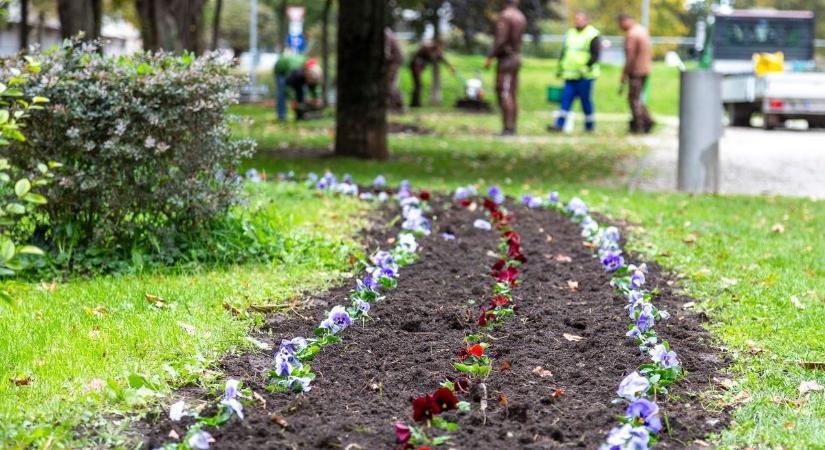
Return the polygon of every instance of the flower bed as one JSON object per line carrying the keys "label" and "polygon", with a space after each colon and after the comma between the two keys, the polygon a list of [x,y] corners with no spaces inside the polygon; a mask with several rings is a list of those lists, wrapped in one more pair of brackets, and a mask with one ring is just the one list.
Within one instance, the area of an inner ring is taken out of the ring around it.
{"label": "flower bed", "polygon": [[[353,443],[365,448],[393,448],[396,444],[395,423],[413,421],[411,400],[431,393],[433,401],[441,384],[457,377],[458,350],[467,351],[465,359],[489,357],[489,371],[482,383],[474,383],[456,399],[470,404],[466,411],[452,406],[443,418],[460,426],[449,433],[451,446],[459,448],[492,448],[599,447],[625,408],[613,403],[618,382],[648,360],[626,336],[628,319],[625,299],[615,295],[609,275],[588,247],[582,245],[581,228],[556,212],[506,203],[517,218],[513,225],[520,238],[520,250],[529,262],[518,269],[522,283],[512,293],[512,301],[522,309],[504,322],[504,326],[490,333],[489,347],[480,349],[463,339],[478,332],[480,307],[494,300],[489,269],[498,260],[493,231],[473,227],[474,221],[482,217],[480,202],[474,208],[455,208],[449,198],[435,197],[432,201],[432,233],[419,239],[419,259],[404,269],[403,277],[391,294],[371,308],[372,322],[347,328],[344,344],[322,348],[311,365],[316,376],[308,393],[269,392],[272,351],[226,357],[221,369],[266,400],[247,404],[244,422],[236,421],[209,431],[215,439],[211,448],[343,448]],[[662,411],[669,411],[670,436],[663,434],[670,446],[691,442],[723,423],[726,416],[705,412],[692,392],[704,390],[723,362],[707,344],[709,337],[696,316],[679,307],[687,300],[676,295],[654,266],[646,273],[646,285],[660,291],[655,303],[673,314],[670,320],[655,324],[658,334],[672,342],[689,374],[672,389],[682,399],[659,401]],[[331,308],[348,298],[352,283],[308,299],[310,307],[295,318],[269,317],[257,338],[272,344],[304,334],[326,318]],[[383,209],[377,223],[391,223],[393,227],[376,229],[365,238],[367,249],[383,248],[400,230],[399,210]],[[168,440],[169,432],[180,426],[165,418],[148,424],[152,431],[143,437],[148,449]]]}

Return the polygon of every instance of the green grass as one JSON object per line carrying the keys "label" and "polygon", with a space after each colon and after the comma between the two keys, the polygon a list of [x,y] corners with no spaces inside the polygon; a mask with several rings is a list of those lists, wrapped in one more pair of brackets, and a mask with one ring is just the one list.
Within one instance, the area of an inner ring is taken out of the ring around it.
{"label": "green grass", "polygon": [[[307,124],[276,125],[261,109],[248,105],[238,111],[256,118],[258,125],[238,132],[259,138],[262,148],[291,148],[291,157],[264,152],[249,164],[274,172],[294,169],[298,174],[328,170],[353,173],[357,181],[368,182],[380,172],[394,183],[407,178],[416,186],[443,190],[470,183],[505,185],[508,194],[535,193],[559,190],[565,198],[578,194],[602,212],[640,224],[631,240],[631,247],[683,276],[684,288],[712,318],[710,329],[735,359],[728,375],[736,382],[734,388],[715,400],[711,406],[735,405],[734,424],[714,439],[721,447],[816,448],[825,444],[825,393],[819,391],[802,398],[797,391],[801,381],[814,380],[825,386],[825,372],[800,368],[799,360],[825,362],[825,240],[825,202],[777,197],[719,196],[627,192],[616,166],[642,152],[621,138],[622,132],[608,129],[591,136],[548,137],[540,133],[520,140],[490,138],[499,125],[494,119],[428,110],[392,118],[434,128],[440,135],[427,137],[393,136],[390,140],[392,159],[385,163],[345,159],[319,159],[301,153],[301,148],[330,146],[331,123],[323,120]],[[539,124],[528,121],[525,129],[537,134]],[[796,295],[806,308],[798,309],[790,299]],[[784,233],[770,231],[775,224],[783,224]],[[753,349],[765,349],[755,355]]]}
{"label": "green grass", "polygon": [[[236,318],[222,306],[226,303],[244,311],[249,304],[282,303],[308,289],[318,291],[343,274],[349,253],[357,249],[349,239],[361,225],[359,216],[362,206],[353,200],[333,200],[316,196],[302,187],[282,185],[256,186],[254,200],[262,208],[264,221],[283,237],[286,251],[277,263],[227,267],[205,267],[192,271],[174,271],[140,275],[71,280],[55,286],[53,292],[48,284],[19,284],[9,287],[18,299],[17,308],[4,310],[0,318],[0,435],[0,448],[24,448],[32,441],[39,447],[47,442],[77,448],[79,443],[71,444],[71,430],[78,425],[93,426],[100,423],[100,413],[120,414],[154,398],[128,388],[127,377],[136,373],[151,379],[157,393],[168,392],[171,386],[191,381],[208,382],[210,365],[224,352],[251,345],[243,338],[256,319],[245,312]],[[158,309],[145,299],[146,293],[164,298],[166,306]],[[115,387],[95,391],[94,384],[110,380]]]}

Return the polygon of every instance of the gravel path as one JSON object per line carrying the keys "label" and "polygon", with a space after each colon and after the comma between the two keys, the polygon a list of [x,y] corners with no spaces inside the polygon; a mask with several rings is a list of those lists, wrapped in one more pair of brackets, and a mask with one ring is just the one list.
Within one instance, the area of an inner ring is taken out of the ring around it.
{"label": "gravel path", "polygon": [[[720,193],[733,194],[803,196],[818,199],[825,198],[825,131],[784,130],[766,131],[754,128],[726,128],[720,147],[721,171]],[[664,129],[655,135],[639,139],[652,150],[642,161],[630,183],[630,188],[651,191],[675,191],[678,153],[678,121],[673,118],[662,122]]]}

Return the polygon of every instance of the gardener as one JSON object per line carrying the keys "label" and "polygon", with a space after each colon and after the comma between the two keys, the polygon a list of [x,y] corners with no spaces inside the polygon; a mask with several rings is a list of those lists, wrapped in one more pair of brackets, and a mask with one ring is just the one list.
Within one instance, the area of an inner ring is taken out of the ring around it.
{"label": "gardener", "polygon": [[403,52],[400,43],[391,28],[387,27],[385,30],[385,56],[388,67],[388,78],[390,98],[389,99],[389,106],[392,111],[398,112],[402,112],[404,107],[402,95],[399,86],[399,75],[401,67],[403,63]]}
{"label": "gardener", "polygon": [[412,96],[411,107],[421,107],[421,91],[422,87],[421,76],[427,65],[436,65],[442,63],[448,67],[452,74],[455,74],[455,69],[444,56],[442,43],[438,41],[424,42],[414,54],[410,64],[414,85]]}
{"label": "gardener", "polygon": [[496,87],[498,102],[502,112],[503,126],[502,135],[515,135],[518,111],[517,100],[518,76],[521,63],[520,53],[523,34],[526,28],[526,21],[525,17],[518,8],[518,0],[505,0],[505,7],[499,15],[496,24],[494,45],[485,63],[485,68],[489,68],[494,57],[498,60],[497,66]]}
{"label": "gardener", "polygon": [[[279,121],[285,121],[287,117],[287,111],[286,106],[288,98],[293,100],[292,108],[295,112],[296,120],[303,120],[307,112],[321,110],[323,106],[320,93],[320,84],[322,76],[322,71],[316,60],[310,59],[303,55],[297,54],[284,54],[278,60],[274,69],[277,85],[277,100],[276,104]],[[310,98],[306,100],[308,94]]]}
{"label": "gardener", "polygon": [[642,93],[651,70],[652,60],[652,45],[648,31],[641,25],[636,22],[627,14],[621,13],[618,18],[619,25],[625,33],[625,63],[621,78],[621,87],[629,83],[628,99],[632,117],[630,124],[630,133],[649,133],[654,124],[642,98]]}
{"label": "gardener", "polygon": [[549,131],[558,131],[562,130],[575,98],[579,98],[585,115],[585,128],[588,132],[592,132],[595,124],[594,109],[592,98],[593,85],[600,72],[598,63],[601,46],[598,29],[589,24],[587,15],[582,12],[577,12],[574,18],[574,28],[569,29],[566,35],[559,62],[557,75],[565,81],[562,94],[561,107],[558,118],[553,126],[548,126]]}

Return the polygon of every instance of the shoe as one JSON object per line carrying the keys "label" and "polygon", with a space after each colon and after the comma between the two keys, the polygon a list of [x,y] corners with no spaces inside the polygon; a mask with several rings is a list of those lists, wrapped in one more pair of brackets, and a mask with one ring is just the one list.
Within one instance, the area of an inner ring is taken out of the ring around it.
{"label": "shoe", "polygon": [[560,128],[555,125],[551,124],[552,125],[547,125],[546,129],[547,131],[552,133],[561,132],[563,131],[563,128]]}
{"label": "shoe", "polygon": [[515,130],[505,129],[499,135],[499,136],[504,137],[508,137],[515,136],[516,134]]}

